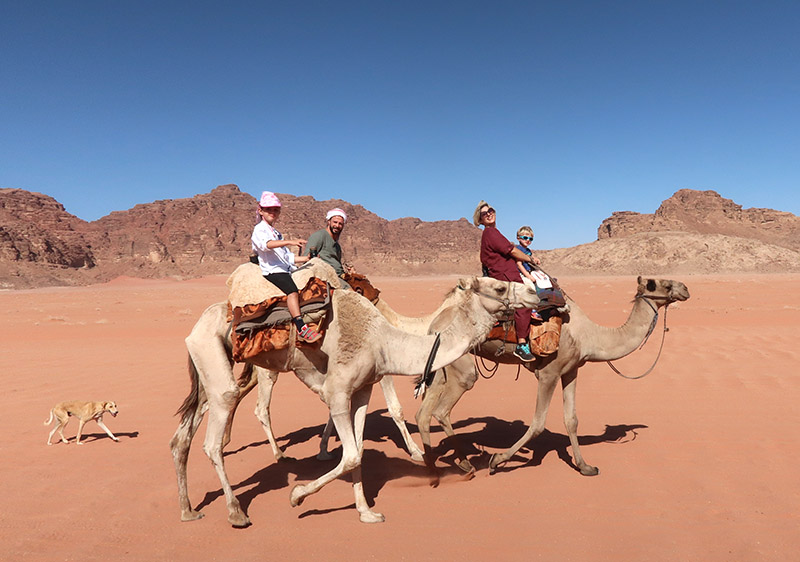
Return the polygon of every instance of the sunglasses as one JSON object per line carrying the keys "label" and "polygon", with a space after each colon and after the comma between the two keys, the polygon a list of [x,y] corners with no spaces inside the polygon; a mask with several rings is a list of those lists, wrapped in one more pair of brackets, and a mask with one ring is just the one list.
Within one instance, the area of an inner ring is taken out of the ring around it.
{"label": "sunglasses", "polygon": [[533,237],[531,236],[519,236],[519,239],[525,241],[532,241],[533,239]]}
{"label": "sunglasses", "polygon": [[260,207],[261,210],[268,213],[276,214],[281,212],[281,207]]}
{"label": "sunglasses", "polygon": [[480,215],[479,215],[481,219],[487,215],[490,214],[494,214],[495,212],[495,210],[491,207],[485,211],[480,212]]}

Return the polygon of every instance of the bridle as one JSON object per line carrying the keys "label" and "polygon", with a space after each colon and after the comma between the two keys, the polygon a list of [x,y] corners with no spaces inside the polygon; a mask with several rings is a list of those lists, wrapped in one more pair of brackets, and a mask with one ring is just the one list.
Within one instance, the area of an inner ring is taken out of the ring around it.
{"label": "bridle", "polygon": [[642,374],[637,376],[629,376],[624,374],[615,367],[610,360],[606,362],[615,373],[624,378],[631,380],[636,380],[642,378],[650,373],[655,367],[660,357],[663,347],[665,339],[665,335],[669,330],[667,326],[667,311],[670,304],[674,301],[668,296],[640,294],[642,295],[636,295],[635,299],[641,299],[650,306],[654,313],[653,319],[644,338],[637,351],[642,349],[648,340],[655,328],[658,320],[658,307],[651,301],[660,300],[665,300],[664,311],[664,326],[662,334],[662,338],[656,358],[650,368]]}

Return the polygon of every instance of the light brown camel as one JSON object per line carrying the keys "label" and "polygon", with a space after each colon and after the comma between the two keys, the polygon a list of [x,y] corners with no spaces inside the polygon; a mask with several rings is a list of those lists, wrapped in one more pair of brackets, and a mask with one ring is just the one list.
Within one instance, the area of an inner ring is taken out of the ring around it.
{"label": "light brown camel", "polygon": [[[295,506],[333,480],[348,472],[352,474],[355,502],[361,522],[381,522],[385,516],[371,510],[364,495],[361,471],[364,423],[372,387],[384,374],[417,375],[423,371],[434,343],[441,339],[440,351],[430,367],[435,370],[452,362],[483,340],[498,318],[519,307],[531,308],[538,303],[536,292],[522,285],[475,277],[460,280],[453,292],[457,297],[451,306],[441,312],[431,325],[440,335],[414,336],[393,328],[367,299],[352,291],[334,291],[328,320],[325,325],[326,335],[321,345],[307,345],[262,353],[252,359],[252,363],[264,368],[283,372],[290,370],[326,403],[343,446],[342,458],[335,468],[311,483],[295,486],[290,493],[290,504]],[[206,411],[209,417],[203,449],[217,472],[228,507],[228,521],[237,528],[251,524],[234,494],[226,473],[222,453],[223,443],[231,414],[239,400],[240,389],[234,377],[230,355],[230,336],[219,306],[211,306],[203,313],[186,340],[192,389],[179,410],[181,421],[170,443],[177,476],[181,520],[195,520],[203,515],[192,508],[188,497],[187,464],[191,442]]]}
{"label": "light brown camel", "polygon": [[[530,426],[523,436],[510,448],[491,457],[489,467],[492,473],[498,465],[509,459],[522,447],[544,430],[546,417],[556,384],[560,379],[563,391],[564,420],[577,467],[583,475],[597,475],[599,470],[585,462],[580,451],[577,434],[578,421],[575,400],[578,369],[587,362],[599,362],[619,359],[635,351],[642,343],[654,324],[659,309],[677,301],[686,301],[690,296],[685,285],[677,280],[645,279],[639,276],[637,290],[630,315],[623,325],[613,328],[601,326],[591,321],[575,302],[567,296],[570,312],[564,319],[558,351],[549,357],[523,365],[537,375],[538,385],[535,412]],[[445,368],[446,374],[441,371],[436,373],[432,384],[426,391],[416,419],[425,450],[427,462],[432,463],[430,433],[431,416],[436,417],[449,437],[455,436],[450,419],[451,411],[461,396],[475,384],[478,375],[473,357],[467,355]],[[494,353],[503,343],[492,339],[478,347],[478,354],[482,357],[503,363],[517,364],[521,363],[507,351],[498,358]],[[467,459],[457,450],[458,466],[466,472],[475,471]]]}
{"label": "light brown camel", "polygon": [[[248,392],[254,384],[258,384],[258,398],[256,404],[255,414],[261,423],[275,458],[280,459],[286,456],[284,452],[277,444],[271,424],[270,407],[273,390],[278,378],[278,372],[261,368],[250,364],[240,377],[240,381],[246,381],[246,388]],[[411,317],[400,315],[378,296],[372,302],[392,326],[411,334],[422,335],[428,334],[431,323],[442,311],[451,306],[457,294],[450,292],[435,311],[423,317]],[[388,411],[398,429],[413,460],[422,461],[424,457],[422,451],[411,437],[406,424],[402,406],[397,396],[392,376],[384,376],[380,383],[387,405]],[[327,448],[334,427],[330,417],[321,435],[320,448],[317,458],[322,461],[333,458]]]}

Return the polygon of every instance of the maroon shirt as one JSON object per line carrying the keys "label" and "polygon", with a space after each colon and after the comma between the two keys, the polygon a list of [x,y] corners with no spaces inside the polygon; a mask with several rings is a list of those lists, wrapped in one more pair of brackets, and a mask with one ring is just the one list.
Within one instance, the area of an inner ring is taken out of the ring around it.
{"label": "maroon shirt", "polygon": [[481,263],[489,269],[489,274],[493,279],[521,282],[521,276],[515,260],[511,255],[514,245],[502,235],[496,227],[487,227],[484,228],[481,240],[480,257]]}

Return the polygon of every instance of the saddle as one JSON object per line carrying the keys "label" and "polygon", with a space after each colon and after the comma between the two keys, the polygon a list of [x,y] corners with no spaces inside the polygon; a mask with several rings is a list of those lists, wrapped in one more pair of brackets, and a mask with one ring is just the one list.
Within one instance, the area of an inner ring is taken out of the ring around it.
{"label": "saddle", "polygon": [[[263,352],[288,348],[295,339],[295,346],[312,345],[319,345],[319,341],[310,345],[294,338],[292,332],[295,328],[286,304],[288,297],[284,296],[268,298],[261,303],[232,307],[229,302],[228,319],[232,324],[233,359],[238,362],[243,362]],[[299,292],[300,308],[305,322],[324,336],[323,325],[327,312],[330,308],[331,295],[333,290],[326,282],[313,276]]]}
{"label": "saddle", "polygon": [[[529,333],[529,338],[531,353],[540,357],[545,357],[554,353],[558,350],[562,320],[561,316],[556,314],[549,316],[545,321],[532,318]],[[492,328],[486,340],[498,340],[512,344],[517,344],[513,318],[507,321],[499,322]]]}
{"label": "saddle", "polygon": [[349,284],[354,291],[360,294],[369,300],[374,304],[377,302],[381,291],[372,285],[371,283],[365,275],[357,273],[345,273],[343,277],[344,281]]}

